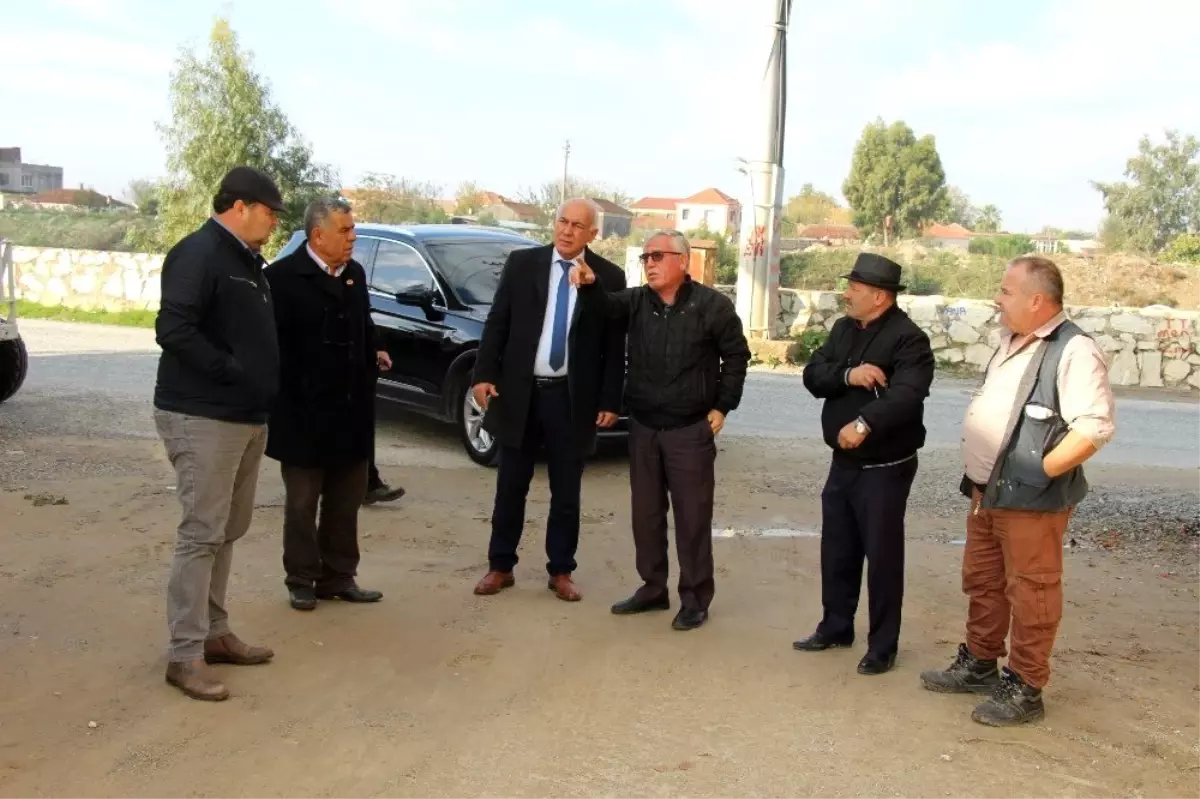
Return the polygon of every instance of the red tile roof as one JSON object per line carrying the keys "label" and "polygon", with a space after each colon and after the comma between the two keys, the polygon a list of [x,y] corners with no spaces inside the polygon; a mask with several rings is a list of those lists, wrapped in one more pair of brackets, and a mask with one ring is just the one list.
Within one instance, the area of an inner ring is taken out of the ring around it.
{"label": "red tile roof", "polygon": [[923,233],[924,237],[931,238],[966,239],[970,238],[970,231],[957,223],[946,225],[936,223],[928,226]]}
{"label": "red tile roof", "polygon": [[703,205],[738,205],[738,201],[726,194],[715,188],[707,188],[679,202],[683,203]]}
{"label": "red tile roof", "polygon": [[636,211],[639,210],[675,211],[679,200],[674,198],[660,197],[643,197],[631,205],[629,208]]}

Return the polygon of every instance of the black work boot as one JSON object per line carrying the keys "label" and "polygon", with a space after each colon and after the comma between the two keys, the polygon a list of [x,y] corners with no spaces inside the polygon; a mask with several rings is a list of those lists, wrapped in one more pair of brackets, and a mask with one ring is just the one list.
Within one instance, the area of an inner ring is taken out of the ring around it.
{"label": "black work boot", "polygon": [[1030,686],[1018,675],[1006,667],[1002,670],[1001,681],[988,700],[975,708],[971,716],[974,721],[991,726],[1014,726],[1044,718],[1044,706],[1040,690]]}
{"label": "black work boot", "polygon": [[989,693],[1001,683],[996,660],[981,660],[972,655],[965,644],[960,644],[954,661],[947,669],[923,671],[920,676],[924,688],[931,691],[945,693]]}

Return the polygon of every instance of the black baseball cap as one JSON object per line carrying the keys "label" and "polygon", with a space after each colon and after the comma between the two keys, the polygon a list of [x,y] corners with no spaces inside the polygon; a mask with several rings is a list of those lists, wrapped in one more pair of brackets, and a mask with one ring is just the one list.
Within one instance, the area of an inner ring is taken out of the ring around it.
{"label": "black baseball cap", "polygon": [[218,194],[225,194],[248,203],[256,202],[265,205],[277,212],[285,210],[281,194],[274,180],[264,172],[249,166],[238,166],[230,170],[222,180],[218,190]]}

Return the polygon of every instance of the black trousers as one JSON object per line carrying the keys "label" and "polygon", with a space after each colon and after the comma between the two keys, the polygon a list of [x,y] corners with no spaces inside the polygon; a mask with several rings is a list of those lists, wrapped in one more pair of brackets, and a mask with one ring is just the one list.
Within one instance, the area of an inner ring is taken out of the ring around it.
{"label": "black trousers", "polygon": [[829,637],[853,636],[855,616],[860,594],[864,557],[867,562],[869,617],[868,652],[881,655],[895,653],[898,647],[904,586],[905,518],[907,499],[919,465],[915,457],[900,464],[864,469],[832,465],[822,495],[821,561],[823,617],[818,629]]}
{"label": "black trousers", "polygon": [[667,597],[669,572],[667,512],[673,507],[677,554],[680,570],[678,588],[681,604],[688,608],[707,610],[714,596],[715,587],[712,539],[716,446],[710,423],[706,420],[673,430],[658,431],[631,420],[629,441],[632,521],[638,572],[644,583],[635,594],[640,599],[649,601]]}
{"label": "black trousers", "polygon": [[527,496],[539,451],[544,445],[551,496],[546,532],[547,571],[551,575],[570,574],[578,567],[575,558],[579,540],[581,483],[584,462],[575,449],[572,429],[570,396],[567,381],[563,380],[535,386],[526,423],[524,439],[520,447],[501,447],[488,556],[491,571],[510,572],[518,562],[517,550],[522,536]]}
{"label": "black trousers", "polygon": [[285,504],[283,561],[286,586],[313,587],[334,592],[343,590],[353,585],[360,557],[357,538],[357,517],[366,490],[367,460],[353,465],[331,469],[311,469],[285,465],[281,467],[286,494]]}

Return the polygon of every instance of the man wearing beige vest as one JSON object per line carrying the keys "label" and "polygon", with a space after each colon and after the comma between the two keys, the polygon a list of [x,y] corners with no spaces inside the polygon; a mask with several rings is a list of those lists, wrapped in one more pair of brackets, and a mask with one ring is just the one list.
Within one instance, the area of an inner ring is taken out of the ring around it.
{"label": "man wearing beige vest", "polygon": [[[984,382],[968,408],[962,432],[963,493],[971,499],[962,571],[963,591],[969,598],[965,640],[948,669],[921,673],[923,687],[935,692],[991,694],[988,700],[973,710],[974,721],[994,726],[1018,725],[1044,717],[1042,690],[1050,678],[1050,657],[1063,609],[1063,537],[1071,513],[1089,489],[1081,466],[1112,438],[1114,431],[1114,402],[1105,361],[1096,343],[1063,313],[1063,280],[1057,265],[1044,258],[1031,256],[1015,259],[1006,271],[996,300],[1005,334],[987,369]],[[1007,665],[1001,670],[996,666],[1011,631]]]}

